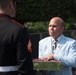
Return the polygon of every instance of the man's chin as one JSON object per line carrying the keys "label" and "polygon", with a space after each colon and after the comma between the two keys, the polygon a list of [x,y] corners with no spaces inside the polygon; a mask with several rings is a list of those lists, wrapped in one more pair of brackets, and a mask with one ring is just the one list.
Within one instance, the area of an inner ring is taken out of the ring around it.
{"label": "man's chin", "polygon": [[50,36],[55,36],[52,34],[50,34]]}

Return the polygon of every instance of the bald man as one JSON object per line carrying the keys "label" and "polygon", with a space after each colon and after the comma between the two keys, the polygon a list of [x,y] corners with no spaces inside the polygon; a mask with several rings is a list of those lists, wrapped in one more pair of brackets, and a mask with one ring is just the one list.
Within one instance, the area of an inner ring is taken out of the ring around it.
{"label": "bald man", "polygon": [[[72,75],[72,67],[76,67],[76,40],[73,39],[65,36],[63,35],[64,27],[64,21],[59,17],[55,17],[51,19],[49,23],[48,30],[50,36],[40,40],[39,43],[39,56],[37,57],[41,58],[39,59],[44,61],[53,60],[57,60],[61,61],[63,68],[62,66],[62,71],[50,71],[46,74],[44,71],[44,75]],[[56,46],[53,50],[53,41],[56,40]]]}

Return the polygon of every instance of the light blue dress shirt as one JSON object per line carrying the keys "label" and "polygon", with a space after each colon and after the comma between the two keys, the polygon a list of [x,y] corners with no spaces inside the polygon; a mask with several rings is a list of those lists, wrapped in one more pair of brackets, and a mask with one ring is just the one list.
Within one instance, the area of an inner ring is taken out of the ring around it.
{"label": "light blue dress shirt", "polygon": [[[48,74],[46,75],[72,75],[72,67],[76,67],[76,40],[73,39],[65,36],[63,35],[62,35],[57,39],[58,41],[57,42],[57,46],[55,50],[54,51],[54,59],[61,61],[62,65],[62,71],[52,71],[48,72]],[[39,56],[37,57],[41,58],[48,55],[53,53],[52,50],[52,39],[54,39],[50,36],[48,37],[47,37],[39,41],[39,55],[38,53]]]}

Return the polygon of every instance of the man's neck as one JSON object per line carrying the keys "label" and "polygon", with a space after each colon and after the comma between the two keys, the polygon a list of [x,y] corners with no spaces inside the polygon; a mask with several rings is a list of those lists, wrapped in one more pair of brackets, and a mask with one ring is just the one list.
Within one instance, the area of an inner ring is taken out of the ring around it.
{"label": "man's neck", "polygon": [[4,13],[0,8],[0,14],[3,13]]}
{"label": "man's neck", "polygon": [[10,16],[9,14],[4,12],[1,10],[0,9],[0,14],[6,14]]}

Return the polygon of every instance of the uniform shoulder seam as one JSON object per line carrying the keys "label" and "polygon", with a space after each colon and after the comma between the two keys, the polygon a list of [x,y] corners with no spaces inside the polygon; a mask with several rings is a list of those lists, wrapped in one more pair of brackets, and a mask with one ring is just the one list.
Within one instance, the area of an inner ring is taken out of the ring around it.
{"label": "uniform shoulder seam", "polygon": [[24,28],[24,26],[18,22],[14,20],[12,20],[13,22],[17,24],[23,28]]}

